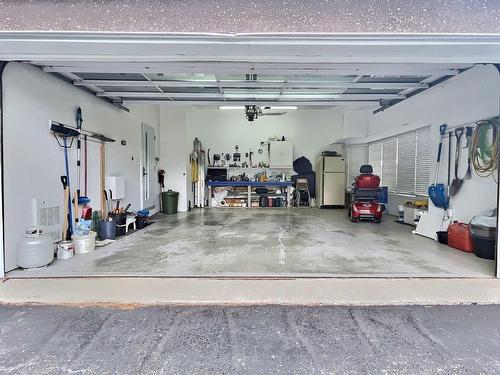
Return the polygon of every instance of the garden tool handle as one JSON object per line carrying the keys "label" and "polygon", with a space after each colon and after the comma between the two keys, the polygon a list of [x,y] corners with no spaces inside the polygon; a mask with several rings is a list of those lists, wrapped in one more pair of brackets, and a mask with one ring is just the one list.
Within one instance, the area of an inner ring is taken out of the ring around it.
{"label": "garden tool handle", "polygon": [[464,127],[460,127],[455,129],[456,142],[455,157],[455,169],[454,167],[455,175],[455,179],[458,179],[459,162],[460,156],[461,139],[463,135],[464,131]]}
{"label": "garden tool handle", "polygon": [[473,127],[467,127],[465,128],[466,134],[466,146],[465,144],[464,148],[469,148],[471,140],[471,138],[473,134]]}
{"label": "garden tool handle", "polygon": [[437,158],[437,163],[440,163],[441,156],[442,150],[442,142],[439,143]]}
{"label": "garden tool handle", "polygon": [[[438,146],[437,163],[439,164],[440,162],[442,150],[442,142],[445,135],[446,134],[447,124],[441,124],[439,128],[441,138],[440,139],[439,148]],[[436,171],[436,177],[438,172],[439,171]]]}
{"label": "garden tool handle", "polygon": [[441,124],[439,128],[441,136],[443,137],[446,134],[447,124]]}
{"label": "garden tool handle", "polygon": [[64,189],[66,189],[68,185],[67,176],[61,176],[60,178]]}

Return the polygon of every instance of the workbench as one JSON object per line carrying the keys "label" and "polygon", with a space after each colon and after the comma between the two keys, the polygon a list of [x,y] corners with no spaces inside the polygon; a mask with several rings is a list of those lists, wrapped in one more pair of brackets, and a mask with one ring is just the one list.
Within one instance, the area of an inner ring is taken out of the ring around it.
{"label": "workbench", "polygon": [[[263,182],[251,181],[207,181],[206,185],[208,188],[208,196],[209,198],[208,203],[209,207],[212,207],[212,189],[216,187],[227,187],[229,188],[246,187],[246,199],[247,203],[246,207],[251,209],[252,205],[252,194],[256,194],[251,189],[260,188],[282,188],[284,193],[280,195],[286,196],[287,206],[290,206],[291,202],[292,195],[290,191],[289,187],[293,186],[293,182],[289,181]],[[276,196],[275,194],[271,196]]]}

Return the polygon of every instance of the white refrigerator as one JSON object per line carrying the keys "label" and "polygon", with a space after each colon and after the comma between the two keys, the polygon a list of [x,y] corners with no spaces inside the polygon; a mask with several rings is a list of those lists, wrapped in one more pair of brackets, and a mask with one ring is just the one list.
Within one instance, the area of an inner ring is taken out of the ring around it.
{"label": "white refrigerator", "polygon": [[346,166],[344,157],[338,156],[321,156],[317,158],[316,167],[316,171],[317,185],[316,183],[318,205],[322,208],[337,207],[343,207],[345,204],[345,170]]}

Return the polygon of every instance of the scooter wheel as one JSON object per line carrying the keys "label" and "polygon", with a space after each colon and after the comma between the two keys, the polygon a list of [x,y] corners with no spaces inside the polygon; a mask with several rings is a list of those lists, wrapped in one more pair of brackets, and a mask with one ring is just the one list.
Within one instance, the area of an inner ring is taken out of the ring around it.
{"label": "scooter wheel", "polygon": [[351,221],[352,223],[356,223],[360,220],[354,217],[351,217]]}
{"label": "scooter wheel", "polygon": [[381,218],[379,219],[374,219],[374,222],[378,224],[380,224],[382,220]]}

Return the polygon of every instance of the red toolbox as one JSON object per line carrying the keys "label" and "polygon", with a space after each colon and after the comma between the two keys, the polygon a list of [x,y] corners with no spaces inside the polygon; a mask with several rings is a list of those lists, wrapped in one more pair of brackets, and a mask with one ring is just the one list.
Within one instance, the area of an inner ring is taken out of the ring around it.
{"label": "red toolbox", "polygon": [[470,232],[469,224],[454,221],[448,228],[448,245],[457,249],[467,252],[473,252],[472,236]]}

